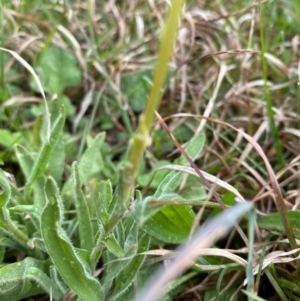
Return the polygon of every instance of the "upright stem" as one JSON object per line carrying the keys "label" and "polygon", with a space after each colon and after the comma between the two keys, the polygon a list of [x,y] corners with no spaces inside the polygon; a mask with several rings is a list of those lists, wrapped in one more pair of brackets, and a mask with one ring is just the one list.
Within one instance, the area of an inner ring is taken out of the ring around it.
{"label": "upright stem", "polygon": [[176,39],[182,8],[186,0],[172,0],[171,6],[165,26],[161,36],[161,43],[159,51],[157,66],[155,70],[153,85],[150,92],[146,107],[139,120],[139,127],[132,139],[129,146],[127,159],[131,166],[129,174],[132,180],[133,185],[146,148],[151,143],[149,133],[153,124],[155,111],[159,105],[161,93],[168,71],[168,64],[173,51],[173,47]]}
{"label": "upright stem", "polygon": [[153,85],[150,92],[146,107],[139,119],[139,126],[129,143],[125,163],[120,169],[119,180],[114,195],[112,203],[112,212],[104,235],[109,235],[124,213],[129,204],[133,191],[139,167],[140,167],[146,147],[151,143],[150,136],[150,131],[152,127],[155,113],[155,111],[159,105],[161,94],[168,70],[168,64],[172,54],[180,19],[182,8],[186,0],[172,0],[170,9],[164,29],[161,36],[161,42],[158,56],[158,60],[154,75]]}
{"label": "upright stem", "polygon": [[279,140],[279,137],[273,112],[272,105],[272,101],[267,81],[267,66],[265,56],[265,51],[264,32],[264,28],[263,19],[264,21],[263,10],[262,5],[260,0],[259,10],[260,14],[260,33],[261,55],[261,59],[262,73],[264,81],[265,97],[266,97],[267,111],[271,132],[272,137],[274,142],[274,145],[276,150],[276,154],[278,159],[279,167],[281,167],[285,166],[284,158],[283,154],[282,145]]}

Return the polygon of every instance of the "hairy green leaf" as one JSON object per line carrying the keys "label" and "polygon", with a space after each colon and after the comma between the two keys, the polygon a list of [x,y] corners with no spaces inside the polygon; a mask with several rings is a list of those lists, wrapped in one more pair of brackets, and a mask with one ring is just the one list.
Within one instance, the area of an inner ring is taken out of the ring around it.
{"label": "hairy green leaf", "polygon": [[41,230],[46,248],[52,260],[62,277],[72,290],[74,290],[82,299],[89,301],[100,301],[104,299],[101,285],[87,270],[85,266],[79,257],[63,229],[61,228],[62,214],[62,207],[58,189],[52,178],[49,178],[47,182],[45,191],[47,199],[47,204],[42,213],[41,220]]}
{"label": "hairy green leaf", "polygon": [[12,192],[11,185],[4,172],[1,168],[0,171],[0,186],[4,192],[0,194],[0,227],[4,229],[6,233],[18,241],[22,244],[26,244],[26,243],[28,239],[27,234],[26,234],[18,228],[18,226],[11,218],[9,210],[7,207],[12,195]]}
{"label": "hairy green leaf", "polygon": [[[163,207],[159,212],[149,218],[149,213],[144,211],[145,216],[140,216],[138,220],[147,220],[144,224],[144,229],[150,234],[157,238],[167,242],[176,243],[181,243],[187,239],[193,223],[194,217],[194,212],[190,206],[173,206],[175,205]],[[174,192],[179,186],[184,175],[176,171],[172,171],[166,175],[166,176],[159,186],[154,194],[154,198],[158,199],[165,194],[167,200],[169,194]],[[194,160],[202,150],[205,141],[205,137],[202,133],[192,139],[186,148],[186,153]],[[182,154],[181,156],[176,162],[182,165],[187,164],[187,161]],[[161,201],[165,200],[161,197]]]}
{"label": "hairy green leaf", "polygon": [[43,174],[49,162],[52,152],[53,151],[58,140],[61,135],[64,126],[65,118],[65,113],[63,108],[62,106],[62,111],[60,115],[55,122],[51,131],[50,138],[49,142],[45,142],[42,147],[40,151],[29,176],[27,182],[26,186],[29,187],[32,185],[35,180]]}
{"label": "hairy green leaf", "polygon": [[74,190],[76,211],[77,215],[79,228],[80,244],[81,248],[87,250],[91,252],[94,246],[94,242],[92,226],[90,216],[89,210],[86,199],[82,191],[81,186],[79,175],[78,171],[77,162],[74,162],[72,166],[73,168],[73,172]]}
{"label": "hairy green leaf", "polygon": [[213,202],[205,202],[206,199],[206,194],[198,194],[198,197],[193,198],[189,198],[183,197],[179,194],[175,193],[165,193],[158,197],[151,196],[147,197],[142,201],[135,204],[132,214],[136,220],[140,224],[144,224],[147,220],[160,211],[168,205],[181,206],[186,205],[197,206],[201,206],[205,203],[206,207],[220,208],[220,204]]}
{"label": "hairy green leaf", "polygon": [[44,262],[37,260],[33,258],[28,257],[23,260],[24,261],[8,264],[1,268],[0,269],[0,291],[1,301],[8,301],[21,300],[28,297],[47,292],[49,294],[51,290],[54,300],[59,300],[62,296],[50,279],[44,272],[46,266]]}
{"label": "hairy green leaf", "polygon": [[103,286],[105,291],[108,291],[112,285],[114,279],[116,279],[123,269],[131,262],[132,258],[137,252],[139,227],[138,226],[133,219],[129,218],[125,223],[128,225],[126,225],[125,234],[124,232],[126,238],[124,244],[123,258],[114,258],[112,255],[109,261],[106,261],[106,265],[105,274],[103,280]]}
{"label": "hairy green leaf", "polygon": [[128,287],[132,282],[137,275],[138,272],[146,256],[146,255],[139,254],[147,251],[150,243],[150,238],[148,234],[145,234],[139,239],[138,244],[137,255],[134,256],[131,260],[121,272],[115,280],[116,282],[116,286],[114,290],[114,294],[112,298],[112,300],[118,300],[123,299],[120,297],[122,294]]}
{"label": "hairy green leaf", "polygon": [[[201,152],[205,143],[205,135],[203,131],[196,136],[193,137],[189,142],[185,149],[185,151],[190,158],[194,161]],[[187,159],[182,155],[176,160],[175,159],[175,163],[181,165],[187,165],[188,163]]]}
{"label": "hairy green leaf", "polygon": [[104,162],[100,151],[104,141],[105,137],[105,133],[100,133],[93,141],[91,145],[85,152],[82,156],[78,164],[78,169],[80,178],[83,185],[84,185],[95,176],[99,175],[100,172],[104,165]]}
{"label": "hairy green leaf", "polygon": [[[32,155],[22,146],[20,145],[16,145],[15,150],[20,166],[26,178],[27,180],[31,174],[32,166],[34,166],[34,159]],[[34,197],[34,201],[33,203],[42,208],[45,204],[45,197],[43,187],[44,189],[45,183],[45,177],[41,175],[32,185],[32,186]]]}
{"label": "hairy green leaf", "polygon": [[59,186],[60,188],[62,181],[64,168],[65,156],[65,145],[63,136],[61,135],[58,139],[58,140],[55,146],[49,159],[48,168],[48,173],[54,178],[56,182]]}
{"label": "hairy green leaf", "polygon": [[110,234],[110,235],[102,240],[102,241],[106,246],[110,252],[117,256],[121,256],[124,255],[124,251],[119,244],[114,234]]}

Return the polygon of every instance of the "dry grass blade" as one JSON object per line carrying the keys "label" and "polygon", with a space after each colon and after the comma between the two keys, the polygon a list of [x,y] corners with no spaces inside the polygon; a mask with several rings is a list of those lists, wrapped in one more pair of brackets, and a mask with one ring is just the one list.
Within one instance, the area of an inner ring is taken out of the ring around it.
{"label": "dry grass blade", "polygon": [[74,49],[74,52],[81,66],[84,71],[85,78],[86,78],[88,73],[87,66],[82,53],[81,47],[79,43],[75,38],[70,32],[68,29],[61,25],[60,26],[59,24],[58,29],[62,34],[66,36],[71,43]]}
{"label": "dry grass blade", "polygon": [[3,108],[13,106],[20,105],[26,103],[39,103],[43,100],[41,98],[35,97],[27,97],[20,95],[16,96],[15,96],[5,101],[2,105]]}
{"label": "dry grass blade", "polygon": [[158,300],[160,294],[165,285],[175,278],[187,268],[190,264],[191,260],[194,260],[199,254],[200,250],[209,246],[217,240],[224,236],[227,232],[245,212],[249,211],[252,207],[252,203],[246,203],[238,204],[222,213],[217,217],[202,226],[200,230],[190,242],[178,249],[180,256],[177,256],[174,261],[170,264],[166,270],[160,269],[148,283],[146,288],[139,294],[136,300],[145,301],[151,301]]}
{"label": "dry grass blade", "polygon": [[90,90],[88,91],[87,92],[82,101],[80,107],[80,109],[74,121],[73,130],[74,134],[77,130],[77,126],[78,128],[79,123],[90,106],[92,102],[94,90],[95,88],[95,84],[96,83],[92,82]]}
{"label": "dry grass blade", "polygon": [[266,59],[277,67],[282,73],[286,75],[287,79],[288,78],[290,77],[290,73],[288,68],[285,66],[283,62],[273,55],[269,53],[265,53],[264,55]]}
{"label": "dry grass blade", "polygon": [[[276,205],[277,209],[280,214],[285,231],[290,243],[291,247],[296,250],[297,246],[296,241],[292,230],[292,226],[289,217],[287,213],[287,209],[285,205],[285,201],[281,192],[280,186],[278,182],[275,174],[268,160],[268,159],[260,145],[259,145],[255,139],[241,130],[224,121],[221,120],[203,116],[197,116],[190,114],[177,114],[172,116],[172,117],[176,116],[181,117],[194,117],[202,118],[215,123],[228,127],[237,132],[241,134],[253,147],[261,157],[263,160],[270,178],[270,182],[274,192],[274,201]],[[196,165],[192,162],[193,163],[192,168]],[[195,170],[198,169],[197,166]],[[203,180],[203,175],[201,177]],[[203,182],[206,184],[208,182]]]}
{"label": "dry grass blade", "polygon": [[197,60],[205,60],[212,57],[219,56],[226,54],[232,54],[230,55],[237,54],[259,54],[260,52],[255,50],[249,49],[236,49],[234,50],[230,50],[222,51],[206,54],[202,56],[198,57],[188,60],[184,61],[181,65],[178,66],[174,73],[176,73],[178,72],[180,68],[186,64],[188,64],[192,63]]}
{"label": "dry grass blade", "polygon": [[[204,116],[209,117],[215,105],[215,102],[219,93],[220,88],[224,78],[225,78],[227,71],[228,67],[224,64],[221,64],[220,71],[218,75],[217,83],[212,96],[209,101],[206,107],[204,112]],[[203,119],[200,124],[197,130],[196,134],[200,133],[203,129],[206,123],[206,121],[207,120]]]}
{"label": "dry grass blade", "polygon": [[51,127],[50,114],[46,97],[45,93],[40,80],[33,68],[18,54],[14,51],[4,48],[0,47],[0,51],[1,50],[10,54],[30,72],[34,78],[37,84],[44,101],[45,105],[45,112],[47,128],[46,134],[47,136],[47,141],[49,141],[50,137]]}
{"label": "dry grass blade", "polygon": [[285,203],[280,187],[275,174],[264,152],[259,144],[249,135],[245,133],[231,125],[223,121],[218,120],[211,118],[206,119],[226,126],[227,126],[236,131],[241,133],[248,142],[252,144],[254,149],[259,153],[265,164],[269,175],[271,184],[274,191],[275,197],[275,203],[279,212],[288,238],[292,248],[296,250],[297,246],[293,232],[291,223],[287,213],[287,209]]}
{"label": "dry grass blade", "polygon": [[269,0],[264,0],[260,2],[255,2],[252,4],[240,10],[229,14],[223,15],[217,18],[211,19],[206,20],[209,22],[215,22],[222,19],[227,19],[233,16],[237,15],[242,14],[249,10],[259,6],[261,4],[259,3],[264,3],[268,1]]}
{"label": "dry grass blade", "polygon": [[[299,252],[300,250],[300,248],[298,248],[288,252],[280,251],[275,251],[268,254],[267,255],[263,261],[262,269],[264,269],[271,264],[278,263],[286,263],[294,261],[298,259],[300,259],[300,255],[299,255],[296,257],[288,257],[288,255],[291,255]],[[257,274],[259,269],[259,265],[257,265],[254,269],[254,274]]]}
{"label": "dry grass blade", "polygon": [[[198,249],[198,256],[218,256],[230,259],[240,265],[244,267],[246,267],[247,263],[247,261],[241,257],[236,255],[232,252],[227,250],[218,249],[210,248],[201,248],[203,249]],[[138,254],[141,255],[157,255],[155,256],[161,255],[160,261],[161,260],[169,259],[173,258],[178,257],[182,255],[182,253],[168,250],[151,250]],[[193,264],[193,262],[191,259],[190,263]]]}
{"label": "dry grass blade", "polygon": [[[210,184],[196,165],[191,159],[185,151],[181,146],[174,136],[173,136],[168,127],[160,115],[156,112],[156,116],[159,120],[159,121],[168,134],[172,139],[176,146],[180,151],[182,154],[193,168],[197,174],[203,181],[206,187],[210,190],[211,190],[211,186]],[[226,208],[225,204],[223,203],[221,199],[216,192],[213,191],[212,193],[217,202],[219,203],[221,207],[225,210]]]}
{"label": "dry grass blade", "polygon": [[[218,178],[210,174],[205,172],[202,170],[200,170],[206,180],[215,184],[231,192],[238,198],[235,199],[239,202],[246,202],[246,201],[242,195],[234,187]],[[198,177],[198,173],[194,170],[196,169],[186,166],[178,165],[172,164],[174,165],[168,165],[164,166],[158,170],[169,169],[174,170],[190,174]]]}
{"label": "dry grass blade", "polygon": [[[202,180],[204,184],[208,189],[211,193],[212,195],[219,204],[224,211],[226,207],[224,203],[219,196],[212,188],[212,186],[199,169],[197,165],[193,162],[184,149],[170,131],[168,127],[160,115],[156,112],[156,115],[163,127],[166,131],[182,154],[189,163],[196,173]],[[242,229],[240,228],[238,224],[235,225],[235,226],[241,237],[244,241],[247,246],[248,244],[248,240]],[[182,114],[177,114],[180,115]]]}
{"label": "dry grass blade", "polygon": [[[269,122],[265,121],[261,123],[261,124],[257,130],[253,138],[254,139],[258,141],[259,139],[262,135],[267,129],[268,123]],[[245,160],[251,151],[253,147],[251,143],[249,143],[245,148],[242,154],[239,159],[240,162],[246,161]]]}

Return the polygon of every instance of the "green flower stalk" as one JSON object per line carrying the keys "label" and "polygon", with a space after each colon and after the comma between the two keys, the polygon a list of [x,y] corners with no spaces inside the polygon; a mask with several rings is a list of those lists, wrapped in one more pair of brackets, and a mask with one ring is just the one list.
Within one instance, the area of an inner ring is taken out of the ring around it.
{"label": "green flower stalk", "polygon": [[168,64],[172,55],[174,44],[176,40],[177,33],[180,23],[180,19],[182,10],[185,0],[173,0],[171,3],[170,9],[165,26],[162,33],[157,65],[155,70],[153,83],[145,109],[139,119],[139,126],[136,132],[129,142],[125,163],[120,169],[119,181],[114,195],[114,199],[111,206],[111,212],[112,214],[106,230],[106,236],[110,233],[123,215],[129,204],[133,191],[138,171],[143,158],[146,147],[150,145],[151,141],[150,136],[150,131],[152,127],[154,119],[155,111],[158,107],[160,102],[161,94],[168,72]]}
{"label": "green flower stalk", "polygon": [[137,174],[140,165],[146,148],[151,143],[150,134],[149,134],[152,127],[155,113],[155,111],[158,107],[160,102],[161,93],[168,71],[168,64],[172,54],[175,41],[180,22],[179,22],[183,5],[186,0],[172,0],[171,6],[167,20],[161,38],[161,43],[158,58],[157,67],[155,71],[153,85],[144,111],[139,118],[139,127],[132,139],[129,146],[127,159],[129,164],[129,173],[128,175],[132,181],[131,186],[127,189],[132,190]]}

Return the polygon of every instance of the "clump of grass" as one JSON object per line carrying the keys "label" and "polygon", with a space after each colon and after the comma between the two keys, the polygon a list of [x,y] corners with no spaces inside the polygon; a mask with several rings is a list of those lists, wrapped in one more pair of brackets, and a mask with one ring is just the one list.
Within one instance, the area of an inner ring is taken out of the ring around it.
{"label": "clump of grass", "polygon": [[[110,1],[96,6],[94,0],[84,4],[77,1],[45,4],[38,1],[9,2],[1,1],[1,47],[15,52],[1,52],[0,121],[2,126],[0,133],[1,190],[0,291],[1,300],[39,299],[39,295],[49,295],[52,300],[74,300],[78,297],[88,300],[133,300],[153,275],[156,296],[145,294],[144,298],[168,300],[184,300],[190,297],[199,300],[298,300],[298,240],[299,163],[298,47],[296,11],[300,9],[299,4],[257,2],[248,5],[243,1],[236,1],[233,5],[190,1],[185,4],[176,42],[175,38],[183,1],[173,1],[172,8],[164,1]],[[165,273],[176,267],[176,256],[184,260],[196,236],[195,231],[210,229],[209,219],[218,215],[214,230],[222,229],[224,220],[219,214],[226,208],[225,216],[237,209],[236,220],[248,209],[246,199],[255,204],[256,211],[240,221],[226,238],[218,242],[215,234],[207,237],[215,241],[211,248],[195,247],[194,259],[175,269],[178,276],[174,281],[154,271],[165,266]],[[233,208],[236,201],[243,203],[239,208]],[[167,12],[171,10],[171,16],[165,25]],[[153,116],[156,109],[161,113],[157,119]],[[188,248],[175,249],[184,242]]]}

